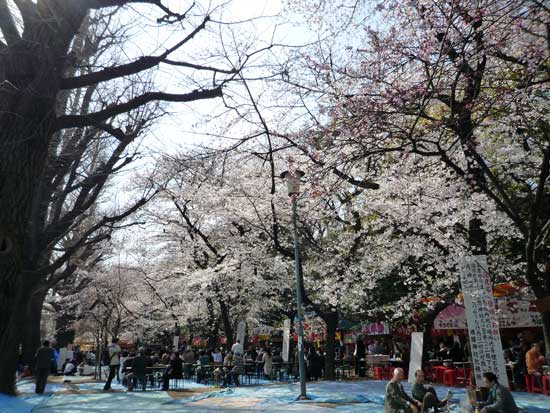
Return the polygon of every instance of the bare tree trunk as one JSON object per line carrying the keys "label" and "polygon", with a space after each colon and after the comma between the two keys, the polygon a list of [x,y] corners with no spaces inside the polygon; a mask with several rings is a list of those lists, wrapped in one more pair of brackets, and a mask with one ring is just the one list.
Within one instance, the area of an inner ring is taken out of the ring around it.
{"label": "bare tree trunk", "polygon": [[326,324],[326,335],[327,333],[325,350],[326,354],[325,359],[325,379],[330,380],[335,380],[335,338],[338,322],[339,317],[337,312],[331,312],[323,315],[323,319]]}
{"label": "bare tree trunk", "polygon": [[229,309],[227,305],[221,300],[219,302],[220,306],[222,323],[227,342],[226,347],[230,349],[234,343],[233,338],[233,330],[230,318]]}
{"label": "bare tree trunk", "polygon": [[34,362],[36,351],[40,345],[41,335],[41,320],[43,304],[46,296],[46,291],[43,290],[36,293],[31,297],[28,310],[26,316],[26,321],[22,323],[22,338],[21,342],[22,346],[22,360],[24,365],[28,365],[34,372]]}
{"label": "bare tree trunk", "polygon": [[18,346],[21,338],[20,321],[26,310],[29,290],[24,284],[32,285],[31,280],[36,281],[28,270],[33,267],[29,264],[37,259],[31,229],[34,215],[38,206],[36,202],[40,179],[46,165],[48,142],[53,132],[55,117],[53,106],[57,86],[55,80],[59,77],[52,72],[52,68],[43,67],[50,58],[37,50],[31,50],[28,44],[22,44],[15,50],[11,50],[11,59],[3,61],[5,77],[0,72],[0,198],[1,202],[0,215],[0,315],[0,393],[14,394]]}
{"label": "bare tree trunk", "polygon": [[543,328],[543,330],[545,345],[546,354],[547,360],[550,355],[550,311],[545,311],[541,313]]}
{"label": "bare tree trunk", "polygon": [[25,309],[21,302],[21,290],[18,285],[18,276],[14,267],[12,274],[3,273],[4,277],[0,289],[1,298],[0,299],[0,370],[0,393],[15,395],[15,377],[19,352],[20,334],[20,318],[17,316],[23,313]]}

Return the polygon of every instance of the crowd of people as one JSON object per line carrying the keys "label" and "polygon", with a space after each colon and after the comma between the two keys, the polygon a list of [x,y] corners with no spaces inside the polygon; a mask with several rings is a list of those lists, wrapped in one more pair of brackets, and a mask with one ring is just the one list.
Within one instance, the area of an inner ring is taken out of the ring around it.
{"label": "crowd of people", "polygon": [[513,367],[512,373],[514,382],[518,389],[523,389],[524,382],[523,378],[525,374],[536,376],[541,376],[543,373],[543,367],[546,361],[545,354],[544,342],[535,341],[530,343],[520,334],[517,337],[510,341],[508,347],[504,352],[506,362]]}
{"label": "crowd of people", "polygon": [[[211,383],[211,380],[225,387],[233,385],[239,386],[243,375],[251,374],[269,379],[274,377],[274,363],[282,362],[280,349],[273,350],[269,345],[258,345],[245,348],[238,340],[231,348],[194,349],[187,345],[177,352],[167,348],[161,351],[143,347],[133,352],[122,350],[118,343],[115,337],[103,353],[102,364],[109,367],[104,390],[108,392],[115,377],[131,391],[137,386],[145,390],[148,380],[155,381],[164,390],[169,390],[171,379],[190,379],[194,377],[198,383]],[[433,387],[425,383],[424,370],[417,370],[410,396],[405,392],[401,382],[404,378],[404,370],[398,367],[393,370],[393,375],[386,388],[385,399],[385,413],[411,413],[438,412],[445,408],[452,396],[451,392],[441,399]],[[529,343],[520,335],[509,342],[504,353],[507,363],[515,365],[512,374],[542,376],[545,362],[544,347],[538,342]],[[518,409],[509,389],[499,384],[496,376],[491,371],[483,374],[483,386],[488,390],[482,399],[476,394],[469,394],[472,412],[487,413],[517,413]],[[398,358],[406,355],[404,347],[393,341],[391,351],[378,340],[366,341],[359,336],[352,351],[338,352],[343,362],[355,362],[356,374],[362,376],[365,357],[370,354],[377,355],[390,352],[392,357]],[[48,377],[56,361],[56,354],[46,340],[36,354],[35,376],[37,393],[43,393]],[[444,361],[463,362],[469,358],[466,344],[463,348],[458,341],[449,342],[441,341],[425,352],[426,358]],[[323,377],[326,356],[322,348],[307,343],[304,350],[307,380],[317,380]],[[81,353],[78,349],[71,353],[71,358],[64,361],[61,370],[66,376],[82,371],[82,367],[94,363],[97,355],[93,352]],[[298,377],[297,348],[291,364],[294,368],[294,375]],[[157,368],[158,375],[151,376],[149,368]],[[522,376],[514,380],[523,384]]]}
{"label": "crowd of people", "polygon": [[112,380],[116,377],[122,384],[127,385],[130,390],[137,384],[145,388],[146,384],[147,369],[154,366],[163,367],[162,390],[169,390],[170,379],[188,379],[195,376],[198,383],[207,382],[210,377],[225,386],[241,384],[238,377],[246,373],[245,366],[254,366],[255,373],[270,379],[272,373],[274,357],[270,348],[261,346],[251,347],[245,351],[238,340],[228,352],[223,347],[207,350],[202,350],[195,351],[192,347],[187,347],[181,351],[159,351],[155,352],[141,347],[137,353],[122,351],[117,343],[118,339],[114,339],[107,350],[109,370],[109,374],[104,388],[107,392],[111,387]]}

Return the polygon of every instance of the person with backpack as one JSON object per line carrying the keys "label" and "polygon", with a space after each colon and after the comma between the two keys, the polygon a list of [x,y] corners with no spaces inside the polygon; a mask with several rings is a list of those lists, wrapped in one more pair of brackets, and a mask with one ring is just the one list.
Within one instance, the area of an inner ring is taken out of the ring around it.
{"label": "person with backpack", "polygon": [[121,349],[118,344],[119,338],[113,338],[111,345],[109,345],[107,354],[109,359],[109,374],[108,379],[103,389],[105,391],[111,390],[111,383],[113,379],[116,375],[120,367],[120,359]]}

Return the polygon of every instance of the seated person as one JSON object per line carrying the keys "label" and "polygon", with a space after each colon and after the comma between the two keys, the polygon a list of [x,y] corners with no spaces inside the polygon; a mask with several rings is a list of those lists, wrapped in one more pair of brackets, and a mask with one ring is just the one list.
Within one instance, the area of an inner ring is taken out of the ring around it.
{"label": "seated person", "polygon": [[240,385],[239,380],[239,375],[245,374],[245,360],[241,353],[235,353],[233,357],[233,368],[225,375],[223,385],[225,388],[233,383],[238,386]]}
{"label": "seated person", "polygon": [[75,363],[72,359],[65,364],[63,373],[64,373],[65,376],[74,376],[75,374],[76,368]]}
{"label": "seated person", "polygon": [[233,354],[230,350],[225,357],[223,363],[224,367],[228,367],[232,366],[233,360]]}
{"label": "seated person", "polygon": [[125,376],[128,386],[128,390],[131,392],[138,382],[141,386],[144,392],[146,388],[146,368],[152,366],[152,359],[145,354],[145,349],[140,348],[137,356],[129,358],[125,361],[124,372],[128,372]]}
{"label": "seated person", "polygon": [[496,375],[491,372],[485,372],[483,376],[484,387],[489,389],[488,397],[486,401],[482,402],[471,401],[471,403],[474,407],[481,408],[480,413],[517,413],[519,410],[509,389],[499,384]]}
{"label": "seated person", "polygon": [[199,365],[196,370],[197,379],[197,383],[200,383],[206,380],[208,376],[208,366],[210,366],[210,357],[206,354],[204,350],[199,351],[199,356],[198,361]]}
{"label": "seated person", "polygon": [[173,352],[170,358],[169,367],[165,371],[163,378],[163,385],[162,390],[169,390],[169,379],[183,379],[183,362],[179,356],[179,352]]}
{"label": "seated person", "polygon": [[413,399],[405,393],[401,382],[404,378],[404,372],[402,368],[396,368],[394,371],[393,377],[387,385],[386,387],[384,408],[385,406],[385,413],[418,413],[421,407],[421,402]]}
{"label": "seated person", "polygon": [[415,373],[415,382],[412,387],[412,397],[416,400],[422,402],[422,411],[427,411],[431,408],[434,408],[435,412],[441,411],[438,408],[445,406],[448,402],[448,400],[452,397],[452,393],[448,391],[446,398],[440,401],[433,387],[424,384],[424,380],[425,378],[423,370],[417,370]]}
{"label": "seated person", "polygon": [[541,352],[541,347],[539,343],[534,343],[531,349],[526,353],[525,358],[527,369],[528,374],[538,376],[542,375],[542,367],[545,363],[545,359]]}
{"label": "seated person", "polygon": [[213,377],[215,382],[219,384],[224,376],[224,369],[220,367],[217,367],[213,372]]}

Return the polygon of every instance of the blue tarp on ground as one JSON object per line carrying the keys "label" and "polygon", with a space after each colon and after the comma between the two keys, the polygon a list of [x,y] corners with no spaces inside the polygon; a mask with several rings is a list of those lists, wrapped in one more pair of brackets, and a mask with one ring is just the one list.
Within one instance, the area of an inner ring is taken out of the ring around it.
{"label": "blue tarp on ground", "polygon": [[[55,385],[48,387],[53,393],[44,396],[28,395],[17,397],[0,396],[0,413],[83,413],[106,412],[174,412],[191,413],[214,412],[286,412],[383,413],[383,406],[385,382],[373,381],[360,381],[358,382],[322,382],[308,383],[308,394],[312,400],[296,402],[296,398],[299,393],[299,384],[291,384],[238,387],[227,389],[218,389],[177,400],[172,399],[166,392],[158,391],[128,393],[124,392],[103,393],[99,391],[102,387],[102,383],[73,383],[72,388],[76,387],[88,393],[80,394],[66,393],[69,389],[62,385]],[[523,393],[513,393],[518,405],[530,413],[550,413],[550,397]],[[458,412],[458,402],[466,397],[465,389],[452,389],[454,393],[453,400],[457,403],[454,410]],[[33,386],[31,382],[21,384],[20,389],[26,392]],[[185,381],[184,388],[201,387],[205,386]],[[447,388],[438,386],[437,390],[442,398],[446,393]],[[410,386],[405,384],[406,391],[410,391]]]}

